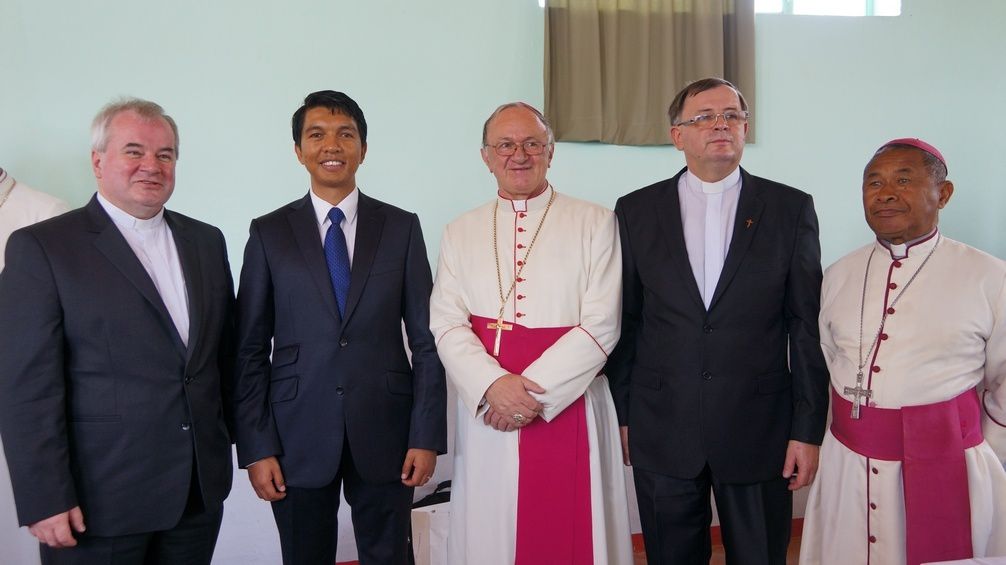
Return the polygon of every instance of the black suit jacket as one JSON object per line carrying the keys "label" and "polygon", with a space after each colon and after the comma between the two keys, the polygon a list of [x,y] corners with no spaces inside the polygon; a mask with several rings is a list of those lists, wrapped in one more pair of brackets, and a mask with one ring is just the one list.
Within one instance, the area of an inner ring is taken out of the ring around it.
{"label": "black suit jacket", "polygon": [[0,277],[0,421],[20,523],[24,526],[80,505],[90,534],[110,536],[169,529],[178,522],[187,503],[194,464],[207,508],[219,509],[230,489],[232,473],[230,439],[223,411],[233,364],[232,329],[233,291],[223,235],[216,228],[168,210],[164,215],[176,244],[188,297],[190,321],[189,340],[185,347],[149,275],[95,197],[85,207],[13,233],[6,249],[6,268]]}
{"label": "black suit jacket", "polygon": [[[351,279],[344,320],[339,314],[310,195],[252,221],[241,275],[238,296],[239,344],[236,407],[239,464],[243,467],[269,456],[278,456],[287,485],[314,489],[332,482],[340,466],[344,438],[349,440],[354,464],[363,478],[374,483],[399,481],[406,450],[414,447],[446,452],[446,389],[444,373],[429,326],[429,300],[432,278],[418,216],[360,194]],[[412,356],[411,368],[402,337],[403,320]]]}
{"label": "black suit jacket", "polygon": [[742,172],[742,182],[731,243],[708,312],[704,305],[687,256],[678,193],[678,179],[684,173],[621,197],[615,205],[622,244],[624,276],[622,337],[607,367],[620,424],[629,426],[630,457],[635,467],[680,478],[694,478],[707,463],[714,475],[726,483],[763,481],[780,476],[789,439],[820,445],[828,406],[828,375],[819,342],[818,317],[822,275],[817,221],[811,197],[796,189]]}

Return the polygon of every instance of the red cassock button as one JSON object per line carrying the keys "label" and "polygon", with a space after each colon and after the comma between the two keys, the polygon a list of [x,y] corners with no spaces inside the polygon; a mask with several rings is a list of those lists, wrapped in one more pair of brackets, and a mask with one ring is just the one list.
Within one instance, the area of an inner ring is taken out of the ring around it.
{"label": "red cassock button", "polygon": [[518,317],[519,318],[524,316],[524,314],[519,312],[517,314],[516,312],[516,317]]}
{"label": "red cassock button", "polygon": [[520,277],[515,280],[518,282],[523,282],[525,279],[521,277]]}
{"label": "red cassock button", "polygon": [[521,218],[525,218],[526,216],[526,214],[524,213],[520,213],[519,216]]}
{"label": "red cassock button", "polygon": [[879,366],[872,366],[871,369],[872,372],[877,373],[881,370]]}
{"label": "red cassock button", "polygon": [[898,285],[896,283],[892,282],[888,284],[890,290],[891,289],[896,289]]}
{"label": "red cassock button", "polygon": [[877,538],[876,537],[871,535],[869,538],[870,543],[875,543],[877,542]]}
{"label": "red cassock button", "polygon": [[525,230],[524,228],[520,227],[518,227],[517,230],[519,232],[524,232]]}
{"label": "red cassock button", "polygon": [[889,338],[888,334],[884,333],[883,332],[880,336],[881,341],[882,340],[886,340]]}
{"label": "red cassock button", "polygon": [[893,315],[895,313],[895,309],[893,307],[889,307],[887,310],[887,314],[889,315]]}
{"label": "red cassock button", "polygon": [[870,504],[870,508],[874,510],[878,507],[877,506],[876,504],[871,502]]}
{"label": "red cassock button", "polygon": [[895,261],[893,264],[895,268],[900,268],[902,265],[903,264],[899,261]]}
{"label": "red cassock button", "polygon": [[521,294],[517,295],[517,299],[520,300],[524,299],[525,297],[525,295],[519,295]]}
{"label": "red cassock button", "polygon": [[524,264],[523,261],[517,261],[517,265],[520,266],[522,266]]}
{"label": "red cassock button", "polygon": [[871,470],[873,474],[879,474],[879,470],[875,467],[874,466]]}
{"label": "red cassock button", "polygon": [[519,249],[523,249],[524,248],[523,244],[517,244],[517,246],[515,246]]}

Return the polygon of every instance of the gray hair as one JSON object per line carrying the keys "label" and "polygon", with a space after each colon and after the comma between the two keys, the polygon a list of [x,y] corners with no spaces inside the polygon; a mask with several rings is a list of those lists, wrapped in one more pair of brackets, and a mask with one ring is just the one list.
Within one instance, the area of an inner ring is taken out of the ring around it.
{"label": "gray hair", "polygon": [[174,135],[175,158],[178,159],[179,145],[179,137],[177,125],[171,117],[167,115],[162,107],[154,102],[138,98],[128,97],[118,99],[104,106],[92,121],[91,130],[92,150],[103,153],[107,147],[109,134],[108,129],[113,119],[122,112],[133,112],[148,120],[164,119],[168,124]]}
{"label": "gray hair", "polygon": [[491,114],[484,124],[482,136],[482,145],[486,147],[488,128],[491,122],[503,111],[512,108],[522,108],[529,111],[539,120],[546,130],[549,144],[554,143],[554,136],[552,128],[550,124],[543,114],[536,108],[524,102],[512,102],[501,105]]}

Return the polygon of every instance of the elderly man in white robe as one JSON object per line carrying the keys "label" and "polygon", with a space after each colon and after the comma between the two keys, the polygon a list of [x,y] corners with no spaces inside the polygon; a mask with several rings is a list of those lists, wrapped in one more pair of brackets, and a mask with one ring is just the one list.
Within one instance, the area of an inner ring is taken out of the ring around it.
{"label": "elderly man in white robe", "polygon": [[[4,169],[0,168],[0,271],[4,269],[5,258],[3,253],[9,236],[18,229],[63,213],[69,210],[68,204],[58,198],[34,189],[16,180]],[[11,484],[3,450],[0,445],[0,539],[3,543],[5,560],[22,565],[31,565],[39,563],[38,540],[28,533],[27,529],[17,531],[18,527]]]}
{"label": "elderly man in white robe", "polygon": [[809,497],[803,532],[800,562],[805,565],[900,565],[1006,555],[1006,385],[1006,262],[944,236],[937,227],[938,213],[954,194],[943,155],[931,145],[913,137],[889,141],[876,152],[864,171],[862,196],[867,221],[878,240],[843,257],[825,272],[820,320],[822,347],[831,373],[833,422],[822,447],[820,468]]}
{"label": "elderly man in white robe", "polygon": [[620,255],[616,221],[612,211],[556,192],[545,178],[554,150],[552,131],[539,111],[522,102],[502,105],[488,118],[483,131],[482,157],[498,184],[498,197],[451,222],[446,229],[431,304],[431,325],[448,378],[459,393],[448,554],[451,565],[531,565],[632,564],[627,505],[616,417],[606,378],[600,372],[619,337],[621,284]]}

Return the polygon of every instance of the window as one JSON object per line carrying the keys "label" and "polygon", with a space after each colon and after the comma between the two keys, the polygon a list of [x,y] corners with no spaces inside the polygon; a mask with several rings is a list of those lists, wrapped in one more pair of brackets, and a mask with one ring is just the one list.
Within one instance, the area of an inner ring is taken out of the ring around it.
{"label": "window", "polygon": [[755,0],[755,13],[762,13],[804,15],[853,16],[899,16],[901,11],[901,0]]}

